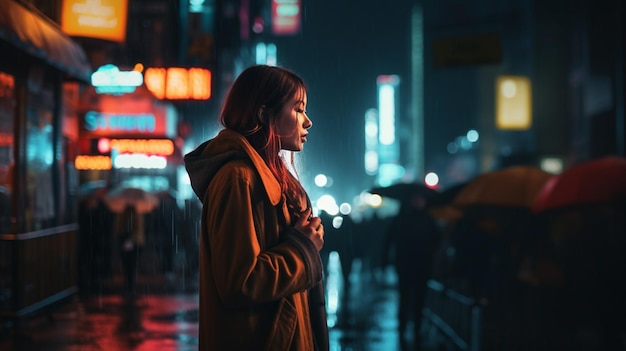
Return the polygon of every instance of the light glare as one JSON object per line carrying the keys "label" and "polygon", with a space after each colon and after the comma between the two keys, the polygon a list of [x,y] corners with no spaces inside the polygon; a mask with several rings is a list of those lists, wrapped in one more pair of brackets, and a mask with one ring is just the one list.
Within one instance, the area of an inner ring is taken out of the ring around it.
{"label": "light glare", "polygon": [[339,209],[335,199],[331,195],[325,194],[327,195],[323,195],[317,200],[316,205],[316,207],[327,212],[329,214],[333,216],[337,215],[339,211]]}
{"label": "light glare", "polygon": [[479,133],[475,130],[471,129],[473,130],[469,130],[466,135],[467,140],[473,143],[478,141],[479,139]]}
{"label": "light glare", "polygon": [[352,211],[352,206],[348,203],[343,203],[339,206],[339,210],[341,214],[345,215],[349,215]]}
{"label": "light glare", "polygon": [[325,187],[328,183],[328,179],[326,175],[322,174],[319,174],[315,176],[314,181],[316,186],[321,187]]}
{"label": "light glare", "polygon": [[431,187],[437,186],[439,182],[439,178],[438,175],[434,172],[429,172],[425,177],[425,184]]}

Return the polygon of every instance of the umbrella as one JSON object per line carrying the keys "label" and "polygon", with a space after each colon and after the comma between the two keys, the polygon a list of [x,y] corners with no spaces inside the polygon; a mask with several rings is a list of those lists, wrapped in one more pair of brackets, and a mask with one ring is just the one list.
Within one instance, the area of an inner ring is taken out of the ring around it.
{"label": "umbrella", "polygon": [[428,205],[429,208],[440,207],[450,205],[463,188],[469,183],[467,182],[462,182],[446,188],[440,191],[433,197],[429,200]]}
{"label": "umbrella", "polygon": [[459,193],[469,182],[462,182],[449,187],[442,191],[438,192],[438,194],[429,200],[427,206],[429,213],[436,218],[442,220],[451,221],[459,219],[462,215],[462,211],[455,206],[450,205],[454,199]]}
{"label": "umbrella", "polygon": [[548,181],[538,195],[532,207],[533,212],[540,212],[560,208],[578,205],[588,204],[609,203],[621,200],[626,200],[626,158],[615,156],[607,156],[582,162],[572,166]]}
{"label": "umbrella", "polygon": [[158,197],[142,189],[126,187],[124,188],[118,188],[111,191],[104,197],[104,201],[112,212],[121,213],[127,205],[134,205],[138,213],[148,213],[154,210],[158,206],[159,202]]}
{"label": "umbrella", "polygon": [[462,208],[474,205],[498,206],[513,207],[530,208],[534,202],[537,195],[547,181],[555,175],[544,171],[534,166],[512,166],[506,168],[481,174],[470,181],[462,188],[452,202],[453,205]]}
{"label": "umbrella", "polygon": [[423,184],[415,183],[398,183],[385,187],[376,187],[369,190],[369,192],[373,194],[377,194],[382,196],[392,198],[404,202],[408,200],[411,196],[416,195],[420,195],[429,200],[437,195],[437,191]]}
{"label": "umbrella", "polygon": [[107,185],[107,181],[98,180],[100,181],[91,181],[81,184],[78,189],[78,195],[81,196],[90,196],[94,194],[94,193],[98,193],[102,190],[106,190]]}

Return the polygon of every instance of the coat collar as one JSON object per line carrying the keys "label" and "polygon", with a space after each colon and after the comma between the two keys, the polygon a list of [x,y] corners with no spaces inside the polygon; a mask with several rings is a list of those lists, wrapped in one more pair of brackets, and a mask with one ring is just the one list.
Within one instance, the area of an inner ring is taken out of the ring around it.
{"label": "coat collar", "polygon": [[265,162],[254,148],[250,144],[244,136],[232,130],[224,129],[219,133],[224,137],[237,142],[249,157],[260,176],[267,194],[273,206],[275,206],[280,202],[282,194],[281,187],[279,183]]}

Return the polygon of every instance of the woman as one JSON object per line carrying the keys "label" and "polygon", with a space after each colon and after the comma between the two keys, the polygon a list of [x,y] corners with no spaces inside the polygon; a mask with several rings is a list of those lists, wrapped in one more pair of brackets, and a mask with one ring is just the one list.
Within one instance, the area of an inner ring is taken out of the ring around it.
{"label": "woman", "polygon": [[293,152],[287,161],[285,151],[297,152],[302,150],[312,123],[306,113],[307,96],[304,81],[292,72],[278,67],[259,65],[245,69],[235,81],[226,98],[220,117],[224,129],[216,136],[185,156],[185,163],[193,190],[203,203],[200,240],[200,293],[199,350],[328,350],[328,338],[322,281],[322,265],[319,253],[323,244],[324,229],[320,217],[312,217],[310,201],[304,189],[293,174]]}

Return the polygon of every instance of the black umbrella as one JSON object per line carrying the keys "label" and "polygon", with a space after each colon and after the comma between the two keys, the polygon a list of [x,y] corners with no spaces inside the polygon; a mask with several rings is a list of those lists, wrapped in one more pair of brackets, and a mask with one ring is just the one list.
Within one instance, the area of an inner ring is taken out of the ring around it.
{"label": "black umbrella", "polygon": [[419,195],[424,197],[427,201],[437,196],[438,192],[434,189],[430,188],[423,184],[415,183],[397,183],[386,187],[376,187],[369,190],[370,193],[392,198],[403,202],[409,200],[410,196]]}
{"label": "black umbrella", "polygon": [[443,206],[450,205],[462,189],[466,186],[468,182],[463,182],[454,185],[443,190],[439,192],[435,196],[430,199],[428,203],[428,207],[438,207]]}

